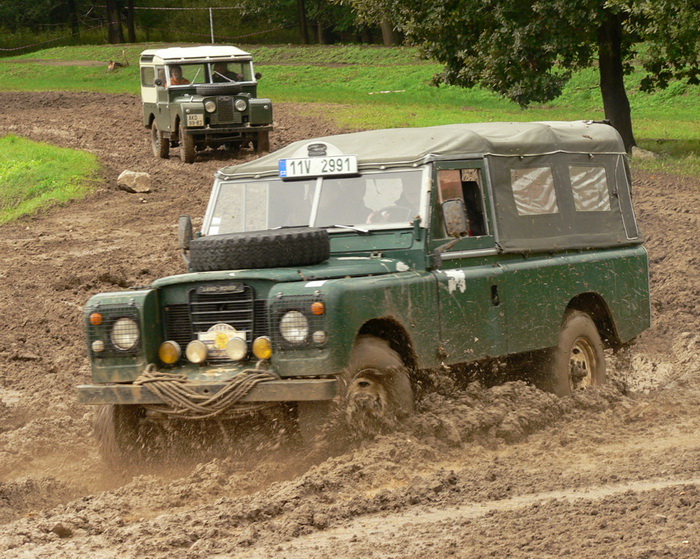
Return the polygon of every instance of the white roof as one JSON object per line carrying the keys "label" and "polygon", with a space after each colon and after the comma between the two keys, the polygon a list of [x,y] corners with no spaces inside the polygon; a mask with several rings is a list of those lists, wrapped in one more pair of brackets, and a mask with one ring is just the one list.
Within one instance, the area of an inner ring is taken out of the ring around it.
{"label": "white roof", "polygon": [[207,46],[187,47],[173,47],[161,49],[152,49],[146,50],[141,53],[141,58],[152,56],[166,62],[204,61],[225,58],[242,58],[249,59],[251,55],[247,52],[232,46],[226,46],[211,45]]}

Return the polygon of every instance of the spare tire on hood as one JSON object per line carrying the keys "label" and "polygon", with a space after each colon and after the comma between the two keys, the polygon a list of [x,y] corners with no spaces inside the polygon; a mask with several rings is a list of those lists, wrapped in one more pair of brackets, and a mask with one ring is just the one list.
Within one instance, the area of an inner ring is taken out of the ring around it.
{"label": "spare tire on hood", "polygon": [[190,261],[189,266],[192,271],[210,271],[234,269],[247,269],[311,265],[326,261],[330,254],[330,242],[327,230],[307,227],[299,227],[206,236],[193,239],[190,243]]}
{"label": "spare tire on hood", "polygon": [[226,95],[233,95],[242,92],[242,84],[233,82],[229,83],[225,83],[207,84],[200,84],[196,86],[196,93],[203,96]]}

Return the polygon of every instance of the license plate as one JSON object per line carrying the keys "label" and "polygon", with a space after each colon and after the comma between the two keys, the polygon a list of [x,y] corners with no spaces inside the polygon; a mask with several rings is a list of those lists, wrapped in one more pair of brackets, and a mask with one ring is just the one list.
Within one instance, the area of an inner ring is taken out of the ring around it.
{"label": "license plate", "polygon": [[186,114],[187,120],[187,127],[193,127],[204,126],[204,116],[201,114]]}
{"label": "license plate", "polygon": [[340,155],[338,156],[331,156],[285,159],[279,160],[279,176],[282,178],[294,178],[319,176],[340,175],[357,174],[358,170],[358,164],[356,155]]}

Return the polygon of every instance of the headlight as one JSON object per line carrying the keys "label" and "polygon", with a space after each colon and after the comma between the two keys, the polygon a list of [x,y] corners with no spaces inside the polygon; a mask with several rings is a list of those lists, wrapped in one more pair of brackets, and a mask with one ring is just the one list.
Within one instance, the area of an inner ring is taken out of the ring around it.
{"label": "headlight", "polygon": [[119,349],[125,351],[132,349],[135,346],[139,339],[139,331],[137,323],[132,318],[120,318],[114,322],[110,335],[111,340],[114,346]]}
{"label": "headlight", "polygon": [[215,101],[211,100],[207,100],[204,104],[205,109],[208,113],[212,113],[216,111],[216,105]]}
{"label": "headlight", "polygon": [[247,107],[247,102],[243,99],[237,99],[234,104],[235,108],[239,111],[245,111]]}
{"label": "headlight", "polygon": [[301,343],[307,340],[309,329],[309,323],[305,315],[298,311],[293,310],[285,313],[280,322],[280,331],[285,340],[291,343]]}

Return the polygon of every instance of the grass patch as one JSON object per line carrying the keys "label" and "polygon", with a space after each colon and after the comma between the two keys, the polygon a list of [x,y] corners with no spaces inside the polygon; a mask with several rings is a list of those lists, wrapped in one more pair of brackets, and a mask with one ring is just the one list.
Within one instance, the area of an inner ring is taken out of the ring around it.
{"label": "grass patch", "polygon": [[[242,49],[253,53],[258,70],[264,75],[259,86],[259,95],[277,102],[318,103],[336,106],[323,112],[340,126],[355,129],[428,126],[463,122],[604,119],[597,69],[591,68],[576,73],[557,100],[525,109],[482,88],[465,89],[451,86],[431,86],[432,77],[441,71],[442,65],[421,59],[417,48],[352,45],[239,45]],[[0,88],[4,90],[46,90],[89,91],[140,95],[138,64],[140,54],[144,49],[172,46],[164,43],[142,43],[133,45],[100,45],[51,48],[25,55],[0,59]],[[697,162],[700,134],[697,123],[700,119],[700,87],[673,82],[665,91],[648,94],[640,91],[641,70],[626,77],[636,139],[640,147],[659,153],[661,157],[641,164],[684,169],[686,174],[700,175]],[[106,71],[109,60],[125,61],[130,65],[115,72]]]}
{"label": "grass patch", "polygon": [[43,143],[35,142],[12,135],[0,137],[0,225],[24,215],[32,214],[51,206],[64,203],[77,198],[81,198],[93,188],[95,175],[99,168],[96,156],[85,152],[56,147]]}

